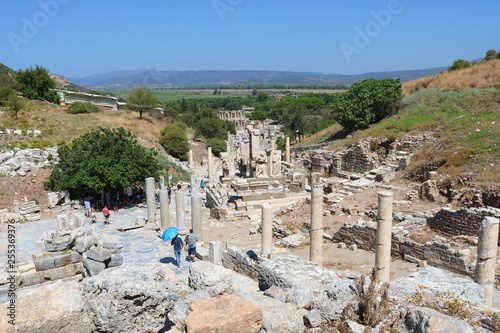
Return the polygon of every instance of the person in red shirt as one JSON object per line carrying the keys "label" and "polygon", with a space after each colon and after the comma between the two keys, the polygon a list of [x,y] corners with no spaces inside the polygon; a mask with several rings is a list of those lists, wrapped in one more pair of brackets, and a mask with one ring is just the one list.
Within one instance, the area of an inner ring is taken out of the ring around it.
{"label": "person in red shirt", "polygon": [[108,208],[108,207],[106,204],[102,210],[103,213],[105,218],[104,224],[108,224],[109,225],[110,221],[109,223],[109,218],[110,214]]}

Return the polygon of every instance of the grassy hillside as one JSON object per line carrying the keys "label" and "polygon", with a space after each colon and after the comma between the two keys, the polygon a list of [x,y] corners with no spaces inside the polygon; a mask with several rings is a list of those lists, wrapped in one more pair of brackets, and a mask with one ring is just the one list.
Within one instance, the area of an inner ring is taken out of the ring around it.
{"label": "grassy hillside", "polygon": [[57,144],[59,145],[67,143],[88,131],[102,126],[111,128],[122,127],[137,135],[150,143],[145,145],[150,147],[152,142],[157,142],[160,135],[160,131],[166,124],[166,120],[154,120],[145,115],[143,120],[139,120],[138,113],[127,111],[104,112],[89,114],[69,114],[64,111],[65,107],[35,100],[29,100],[25,99],[25,107],[18,115],[19,119],[17,121],[11,114],[7,113],[0,116],[0,129],[8,128],[19,129],[41,129],[44,136],[40,138],[26,137],[11,137],[8,143],[4,138],[0,138],[0,151],[7,146],[17,146],[28,147],[40,145],[45,146]]}
{"label": "grassy hillside", "polygon": [[425,131],[430,131],[438,138],[437,142],[425,145],[424,150],[414,155],[410,168],[415,168],[428,161],[442,161],[446,163],[437,171],[449,175],[449,179],[456,179],[459,175],[468,174],[479,181],[500,180],[500,88],[486,88],[484,89],[471,89],[464,91],[439,91],[435,89],[429,89],[404,97],[403,102],[408,105],[396,115],[373,125],[368,129],[353,133],[352,139],[338,141],[329,149],[338,149],[343,146],[353,143],[357,140],[366,137],[397,137],[407,133],[417,133]]}
{"label": "grassy hillside", "polygon": [[465,90],[477,88],[484,88],[500,84],[500,59],[495,59],[493,60],[480,62],[475,64],[471,67],[465,69],[442,73],[434,76],[427,76],[416,80],[403,83],[402,88],[404,97],[416,92],[430,88],[434,88],[440,90],[453,90],[451,91]]}
{"label": "grassy hillside", "polygon": [[1,63],[0,64],[0,75],[5,74],[7,74],[14,75],[15,71]]}

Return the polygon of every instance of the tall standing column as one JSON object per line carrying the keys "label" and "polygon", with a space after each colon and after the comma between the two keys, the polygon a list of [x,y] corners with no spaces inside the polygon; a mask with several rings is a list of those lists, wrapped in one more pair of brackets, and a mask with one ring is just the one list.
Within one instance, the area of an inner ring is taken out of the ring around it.
{"label": "tall standing column", "polygon": [[208,153],[208,175],[209,179],[208,182],[211,186],[213,184],[214,178],[213,180],[214,171],[214,167],[212,155],[212,149],[211,147],[207,147]]}
{"label": "tall standing column", "polygon": [[191,213],[192,227],[194,234],[196,234],[199,241],[203,241],[202,228],[202,202],[201,195],[198,193],[193,193],[191,197]]}
{"label": "tall standing column", "polygon": [[164,187],[165,180],[163,176],[160,176],[160,190],[164,189],[165,185]]}
{"label": "tall standing column", "polygon": [[194,150],[189,150],[189,167],[192,169],[194,169],[193,151]]}
{"label": "tall standing column", "polygon": [[160,208],[161,230],[165,230],[170,227],[170,216],[169,205],[168,194],[168,190],[162,188],[159,192]]}
{"label": "tall standing column", "polygon": [[380,282],[389,282],[390,274],[391,248],[392,226],[392,213],[393,193],[388,191],[382,191],[378,193],[378,206],[377,223],[376,246],[375,266],[377,270],[377,277]]}
{"label": "tall standing column", "polygon": [[268,177],[272,177],[272,151],[271,149],[267,149],[266,151],[267,161],[267,171]]}
{"label": "tall standing column", "polygon": [[148,222],[154,222],[155,220],[156,209],[155,198],[155,182],[153,177],[148,177],[150,178],[146,178],[146,194],[147,210]]}
{"label": "tall standing column", "polygon": [[182,191],[181,191],[176,191],[175,195],[176,205],[176,213],[177,227],[179,230],[179,232],[186,229],[185,216],[184,194]]}
{"label": "tall standing column", "polygon": [[290,162],[290,138],[288,137],[286,137],[286,154],[285,156],[286,162]]}
{"label": "tall standing column", "polygon": [[322,265],[322,250],[323,234],[322,230],[323,226],[323,185],[314,185],[311,189],[311,217],[310,240],[310,261],[318,265]]}
{"label": "tall standing column", "polygon": [[498,247],[499,219],[494,217],[485,217],[480,225],[478,238],[477,259],[475,270],[474,281],[478,283],[484,289],[485,301],[486,306],[491,307],[492,305],[494,286],[495,277],[496,259]]}
{"label": "tall standing column", "polygon": [[269,256],[272,252],[272,206],[266,203],[262,205],[262,228],[261,251],[261,256]]}

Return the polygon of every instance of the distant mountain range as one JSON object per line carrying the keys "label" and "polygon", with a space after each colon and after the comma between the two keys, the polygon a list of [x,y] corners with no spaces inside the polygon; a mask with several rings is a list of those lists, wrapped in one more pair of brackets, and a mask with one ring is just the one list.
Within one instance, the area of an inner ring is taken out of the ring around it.
{"label": "distant mountain range", "polygon": [[447,71],[447,66],[427,69],[386,72],[377,72],[354,75],[330,74],[325,74],[310,72],[273,71],[243,70],[168,71],[146,70],[116,71],[77,78],[67,78],[72,82],[88,88],[94,88],[152,86],[183,86],[216,85],[230,85],[277,84],[281,85],[312,84],[351,84],[358,81],[369,78],[379,79],[384,78],[400,78],[402,82],[409,81],[429,75],[434,75],[442,71]]}

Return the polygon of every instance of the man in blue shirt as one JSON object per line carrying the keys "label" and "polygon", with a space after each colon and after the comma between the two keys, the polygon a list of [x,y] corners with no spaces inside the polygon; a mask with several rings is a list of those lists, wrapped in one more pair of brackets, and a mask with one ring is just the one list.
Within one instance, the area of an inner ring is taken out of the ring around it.
{"label": "man in blue shirt", "polygon": [[182,248],[184,244],[183,243],[182,239],[176,235],[171,241],[171,245],[175,246],[174,247],[174,252],[176,259],[176,263],[177,267],[180,267],[180,260]]}

